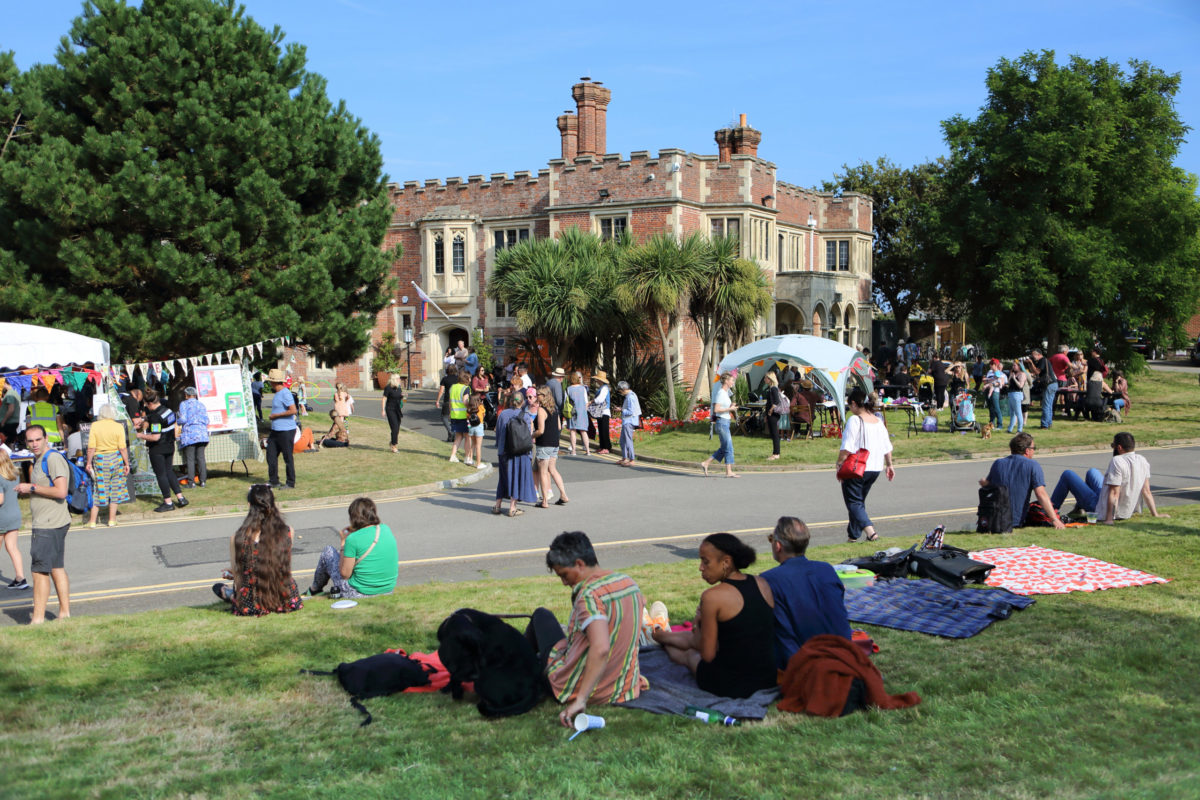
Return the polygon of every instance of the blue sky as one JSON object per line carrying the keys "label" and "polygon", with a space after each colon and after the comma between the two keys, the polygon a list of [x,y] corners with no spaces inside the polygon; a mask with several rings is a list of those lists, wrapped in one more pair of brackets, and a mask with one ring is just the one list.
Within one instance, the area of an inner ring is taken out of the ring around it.
{"label": "blue sky", "polygon": [[[281,26],[288,40],[306,45],[309,69],[327,77],[330,97],[343,100],[382,140],[386,172],[397,181],[538,169],[560,153],[555,116],[574,107],[568,87],[586,74],[612,89],[606,149],[618,153],[674,147],[714,154],[713,132],[743,114],[764,134],[759,155],[778,164],[780,180],[813,187],[849,164],[885,155],[906,166],[945,154],[939,122],[957,113],[973,117],[984,100],[984,73],[1002,57],[1016,58],[1027,50],[1054,49],[1061,63],[1071,54],[1117,61],[1140,59],[1183,77],[1176,108],[1187,125],[1200,128],[1200,0],[1016,0],[1012,2],[842,2],[640,3],[578,4],[523,2],[414,3],[380,0],[246,0],[247,13],[267,28]],[[52,60],[58,41],[82,6],[74,0],[3,1],[0,48],[14,50],[20,67]],[[1176,164],[1200,174],[1200,132],[1192,131]]]}

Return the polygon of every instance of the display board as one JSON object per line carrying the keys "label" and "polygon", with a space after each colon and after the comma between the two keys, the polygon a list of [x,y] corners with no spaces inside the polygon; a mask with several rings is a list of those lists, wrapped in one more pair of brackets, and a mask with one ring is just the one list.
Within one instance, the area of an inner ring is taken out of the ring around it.
{"label": "display board", "polygon": [[247,429],[250,424],[243,386],[241,364],[228,364],[227,365],[197,366],[194,371],[198,399],[208,412],[210,432],[216,432]]}

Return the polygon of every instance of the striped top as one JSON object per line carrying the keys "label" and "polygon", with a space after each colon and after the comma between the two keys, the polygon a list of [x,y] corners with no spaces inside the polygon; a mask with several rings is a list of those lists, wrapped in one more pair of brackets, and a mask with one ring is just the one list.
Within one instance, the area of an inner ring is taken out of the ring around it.
{"label": "striped top", "polygon": [[589,624],[605,624],[609,631],[610,649],[606,666],[590,698],[591,703],[620,702],[636,698],[649,684],[639,673],[638,644],[644,598],[637,584],[626,575],[610,572],[598,575],[574,587],[572,595],[572,611],[567,628],[567,636],[552,649],[548,661],[547,676],[557,700],[565,704],[572,699],[585,668],[588,645],[586,629]]}

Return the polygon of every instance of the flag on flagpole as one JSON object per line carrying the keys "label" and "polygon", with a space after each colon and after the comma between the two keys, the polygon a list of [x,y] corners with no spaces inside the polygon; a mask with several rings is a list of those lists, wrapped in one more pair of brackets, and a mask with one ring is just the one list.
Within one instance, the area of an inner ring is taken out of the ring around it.
{"label": "flag on flagpole", "polygon": [[418,284],[413,281],[412,283],[423,303],[422,312],[422,320],[424,321],[427,317],[427,311],[424,306],[425,303],[431,305],[447,319],[451,318],[428,296]]}

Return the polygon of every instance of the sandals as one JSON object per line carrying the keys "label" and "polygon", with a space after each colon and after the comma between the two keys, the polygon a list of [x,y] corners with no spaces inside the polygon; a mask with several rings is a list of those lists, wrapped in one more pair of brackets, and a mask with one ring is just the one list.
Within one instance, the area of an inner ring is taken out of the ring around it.
{"label": "sandals", "polygon": [[543,501],[536,504],[534,506],[538,508],[549,509],[549,504],[548,504]]}
{"label": "sandals", "polygon": [[514,517],[518,516],[523,515],[524,511],[518,508],[512,508],[506,513],[510,517]]}
{"label": "sandals", "polygon": [[553,503],[560,506],[568,504],[569,500],[564,499],[560,497],[560,498]]}
{"label": "sandals", "polygon": [[491,512],[494,515],[500,515],[501,513],[501,509],[499,506],[496,506],[492,507]]}
{"label": "sandals", "polygon": [[709,476],[709,471],[708,464],[704,462],[701,462],[700,465],[703,471],[704,476],[707,477]]}
{"label": "sandals", "polygon": [[865,535],[865,540],[869,542],[873,542],[878,540],[879,536],[877,532],[873,532],[873,533]]}

